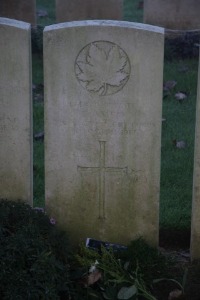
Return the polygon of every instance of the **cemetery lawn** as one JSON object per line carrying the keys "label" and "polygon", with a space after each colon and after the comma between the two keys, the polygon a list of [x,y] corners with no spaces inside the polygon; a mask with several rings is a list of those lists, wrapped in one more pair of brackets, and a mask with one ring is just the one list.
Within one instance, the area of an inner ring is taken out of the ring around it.
{"label": "cemetery lawn", "polygon": [[43,83],[43,76],[42,59],[42,55],[35,53],[33,56],[33,83],[35,87],[33,90],[33,133],[34,137],[33,144],[34,151],[33,152],[33,166],[34,182],[33,191],[34,199],[33,197],[34,206],[44,206],[44,143],[43,139],[36,139],[35,136],[37,134],[44,133],[44,106]]}
{"label": "cemetery lawn", "polygon": [[[176,60],[170,61],[165,61],[164,70],[164,84],[170,80],[176,81],[176,86],[170,90],[169,94],[163,97],[163,111],[162,134],[161,163],[161,177],[160,200],[160,227],[163,233],[168,231],[167,238],[171,237],[173,239],[172,243],[176,241],[178,236],[182,239],[181,243],[185,241],[185,245],[189,246],[189,241],[191,217],[192,193],[193,167],[194,145],[195,120],[196,98],[197,83],[198,59]],[[188,96],[185,100],[177,100],[175,95],[181,91]],[[178,148],[176,144],[179,140],[184,142],[183,147]],[[182,72],[183,68],[188,71]]]}
{"label": "cemetery lawn", "polygon": [[37,24],[42,25],[40,26],[45,26],[50,25],[55,23],[55,0],[36,0],[37,10]]}

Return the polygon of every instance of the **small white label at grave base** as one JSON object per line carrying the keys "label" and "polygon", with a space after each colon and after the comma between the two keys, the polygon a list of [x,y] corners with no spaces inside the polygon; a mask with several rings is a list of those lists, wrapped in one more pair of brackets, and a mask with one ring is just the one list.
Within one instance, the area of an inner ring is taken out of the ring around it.
{"label": "small white label at grave base", "polygon": [[76,77],[80,84],[88,91],[92,93],[96,93],[102,96],[114,94],[121,90],[125,85],[129,79],[131,70],[130,62],[128,56],[123,49],[116,44],[108,41],[96,41],[85,46],[79,53],[76,59],[75,64],[75,71]]}

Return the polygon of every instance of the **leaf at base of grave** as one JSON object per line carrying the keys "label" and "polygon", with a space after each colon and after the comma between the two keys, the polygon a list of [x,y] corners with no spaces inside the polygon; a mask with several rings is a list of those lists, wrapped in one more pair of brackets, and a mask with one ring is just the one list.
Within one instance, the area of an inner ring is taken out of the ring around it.
{"label": "leaf at base of grave", "polygon": [[169,295],[168,300],[181,300],[185,299],[183,292],[184,291],[182,291],[178,289],[171,291]]}
{"label": "leaf at base of grave", "polygon": [[175,138],[173,141],[173,145],[174,144],[176,148],[181,149],[187,148],[186,147],[186,142],[182,140],[183,141],[177,141]]}
{"label": "leaf at base of grave", "polygon": [[78,281],[80,285],[82,285],[86,288],[92,285],[98,281],[102,278],[102,273],[98,270],[96,269],[95,271],[89,274],[85,275]]}
{"label": "leaf at base of grave", "polygon": [[102,274],[99,270],[95,270],[95,271],[89,274],[87,278],[87,284],[88,286],[92,285],[96,282],[100,280],[102,278]]}
{"label": "leaf at base of grave", "polygon": [[34,139],[38,141],[38,140],[43,141],[44,139],[44,132],[43,131],[38,133],[37,132],[34,136]]}
{"label": "leaf at base of grave", "polygon": [[180,102],[181,102],[187,98],[187,94],[184,92],[179,92],[175,94],[175,98]]}
{"label": "leaf at base of grave", "polygon": [[44,100],[44,98],[42,94],[35,94],[34,97],[34,101],[37,102],[43,102]]}
{"label": "leaf at base of grave", "polygon": [[42,83],[36,84],[33,83],[32,86],[33,90],[36,90],[38,92],[43,92],[44,90],[44,85]]}
{"label": "leaf at base of grave", "polygon": [[129,287],[122,287],[118,293],[117,298],[117,299],[122,300],[129,299],[137,294],[137,289],[135,285],[133,285]]}
{"label": "leaf at base of grave", "polygon": [[125,262],[124,266],[124,270],[126,270],[127,271],[130,264],[130,261],[126,261],[128,262]]}
{"label": "leaf at base of grave", "polygon": [[32,89],[33,91],[36,90],[37,87],[36,84],[32,84]]}
{"label": "leaf at base of grave", "polygon": [[169,91],[173,89],[177,84],[178,83],[174,80],[171,80],[164,82],[163,86],[163,90],[165,91]]}
{"label": "leaf at base of grave", "polygon": [[37,12],[37,16],[40,17],[47,17],[48,15],[47,11],[45,10],[38,10]]}
{"label": "leaf at base of grave", "polygon": [[182,66],[177,70],[181,73],[184,73],[189,71],[189,67],[187,66]]}

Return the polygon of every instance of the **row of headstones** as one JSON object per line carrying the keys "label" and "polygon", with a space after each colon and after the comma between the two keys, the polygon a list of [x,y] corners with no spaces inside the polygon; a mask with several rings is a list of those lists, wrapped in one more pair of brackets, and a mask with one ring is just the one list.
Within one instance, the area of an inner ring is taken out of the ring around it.
{"label": "row of headstones", "polygon": [[[55,0],[56,14],[56,20],[58,23],[68,21],[78,20],[95,19],[103,19],[122,20],[123,16],[123,0]],[[28,22],[32,24],[36,24],[36,0],[0,0],[0,17],[10,18],[23,21]]]}
{"label": "row of headstones", "polygon": [[[199,15],[200,7],[200,0],[144,0],[144,23],[160,26],[170,29],[177,29],[184,30],[199,29],[200,27]],[[58,23],[63,22],[77,20],[103,19],[122,20],[123,16],[123,0],[56,0],[56,20]],[[36,0],[0,0],[0,17],[5,17],[36,24]]]}
{"label": "row of headstones", "polygon": [[[89,237],[124,244],[138,236],[143,236],[151,245],[158,246],[159,220],[160,157],[161,139],[164,32],[163,28],[127,22],[111,21],[80,21],[47,26],[44,30],[44,75],[45,97],[45,203],[49,214],[57,220],[58,224],[68,231],[71,242],[75,244]],[[0,163],[0,198],[27,201],[32,205],[32,114],[30,25],[23,22],[0,18]],[[200,258],[200,208],[199,204],[200,148],[199,140],[200,122],[200,96],[198,96],[197,113],[196,143],[191,250],[192,258]]]}

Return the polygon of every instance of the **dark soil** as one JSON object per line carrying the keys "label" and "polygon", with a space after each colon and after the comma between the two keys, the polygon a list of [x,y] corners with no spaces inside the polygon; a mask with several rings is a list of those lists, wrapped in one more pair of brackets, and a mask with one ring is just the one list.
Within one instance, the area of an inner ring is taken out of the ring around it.
{"label": "dark soil", "polygon": [[190,230],[185,230],[167,229],[161,229],[160,232],[159,237],[159,241],[160,247],[162,247],[168,249],[179,249],[181,248],[189,250],[190,246]]}
{"label": "dark soil", "polygon": [[189,300],[200,300],[200,261],[190,262],[190,255],[189,251],[190,247],[190,231],[182,231],[172,229],[174,230],[160,230],[160,248],[163,254],[171,256],[175,259],[175,265],[171,267],[170,273],[172,274],[171,279],[177,279],[182,285],[184,276],[185,276],[186,280],[184,286],[185,293],[184,297],[173,298],[169,298],[170,292],[180,288],[175,282],[167,281],[163,281],[153,286],[153,292],[156,298],[160,300],[182,300],[180,299]]}

